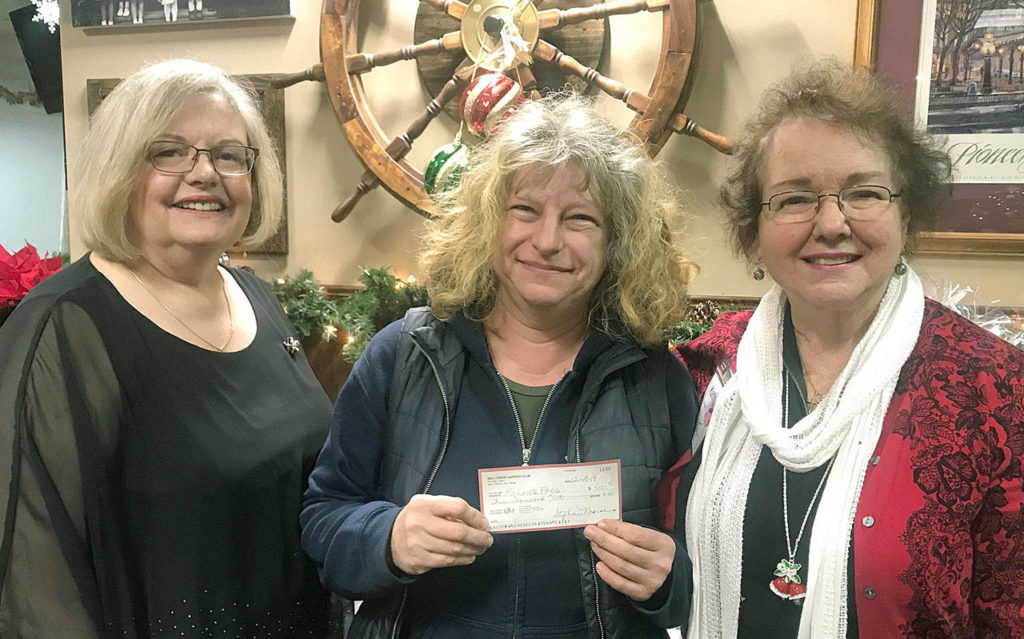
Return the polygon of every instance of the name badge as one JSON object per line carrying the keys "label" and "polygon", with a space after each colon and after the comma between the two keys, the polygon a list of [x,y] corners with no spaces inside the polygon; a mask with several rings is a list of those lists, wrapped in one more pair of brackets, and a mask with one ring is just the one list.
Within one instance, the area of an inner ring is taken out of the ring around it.
{"label": "name badge", "polygon": [[621,464],[619,459],[601,462],[508,467],[478,470],[481,511],[487,519],[492,533],[522,532],[582,527],[606,519],[621,519]]}

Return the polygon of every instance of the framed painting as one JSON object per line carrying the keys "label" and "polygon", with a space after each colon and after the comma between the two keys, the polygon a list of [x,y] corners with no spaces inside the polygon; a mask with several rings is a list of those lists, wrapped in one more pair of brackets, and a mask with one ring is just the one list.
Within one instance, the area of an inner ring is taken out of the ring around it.
{"label": "framed painting", "polygon": [[255,20],[268,21],[294,20],[294,0],[71,0],[72,27],[85,27],[88,33],[106,31],[108,27],[114,27],[118,30],[143,27],[200,28],[233,22]]}
{"label": "framed painting", "polygon": [[931,227],[922,230],[918,253],[983,256],[1024,256],[1024,9],[1004,0],[859,0],[854,55],[855,64],[874,67],[879,74],[895,84],[908,105],[913,104],[918,125],[944,137],[954,163],[955,176],[949,200],[936,215]]}
{"label": "framed painting", "polygon": [[[233,76],[238,80],[248,83],[255,91],[262,114],[279,155],[283,176],[286,165],[285,144],[285,123],[284,90],[272,87],[270,83],[277,76],[272,74]],[[283,217],[276,233],[260,246],[246,251],[247,254],[266,255],[286,255],[288,251],[287,198],[287,181],[285,176],[283,207],[286,213]],[[90,117],[102,101],[121,80],[117,78],[111,79],[87,79],[87,94],[88,112]]]}

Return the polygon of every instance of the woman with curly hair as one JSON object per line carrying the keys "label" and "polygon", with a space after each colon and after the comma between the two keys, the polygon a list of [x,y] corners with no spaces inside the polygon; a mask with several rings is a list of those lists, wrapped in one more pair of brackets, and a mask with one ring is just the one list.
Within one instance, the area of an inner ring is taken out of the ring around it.
{"label": "woman with curly hair", "polygon": [[[696,409],[690,377],[664,345],[662,330],[679,319],[692,266],[678,247],[678,209],[668,184],[635,139],[618,131],[579,98],[556,97],[523,104],[492,140],[478,148],[457,189],[444,199],[442,214],[431,224],[420,263],[433,306],[414,310],[376,336],[339,395],[331,431],[311,478],[302,516],[304,550],[317,562],[324,585],[348,598],[364,600],[351,629],[351,637],[547,637],[661,637],[685,620],[690,593],[690,564],[682,545],[655,527],[655,487],[664,472],[690,445]],[[621,459],[622,521],[606,519],[580,528],[492,535],[480,508],[478,469]]]}
{"label": "woman with curly hair", "polygon": [[755,311],[723,315],[708,334],[678,347],[703,397],[700,421],[707,428],[696,458],[676,478],[678,516],[693,560],[695,592],[688,636],[704,638],[765,637],[1024,637],[1024,535],[1022,473],[1024,454],[1024,354],[923,295],[921,282],[904,259],[914,233],[936,211],[950,174],[950,160],[937,144],[902,118],[893,92],[865,70],[826,60],[799,72],[767,92],[738,149],[735,170],[722,192],[737,249],[755,264],[754,278],[770,275],[775,282]]}

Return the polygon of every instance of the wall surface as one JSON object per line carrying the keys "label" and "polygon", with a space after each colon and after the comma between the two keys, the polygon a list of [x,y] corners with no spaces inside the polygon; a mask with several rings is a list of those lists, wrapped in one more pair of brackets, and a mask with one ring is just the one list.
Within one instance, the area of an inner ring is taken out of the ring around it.
{"label": "wall surface", "polygon": [[[265,278],[310,267],[321,282],[345,285],[356,284],[361,266],[391,265],[398,274],[413,273],[422,221],[380,189],[365,196],[351,217],[340,225],[329,221],[330,212],[353,191],[363,169],[349,149],[322,86],[306,82],[286,91],[287,169],[289,199],[289,256],[250,261]],[[775,2],[717,0],[701,2],[697,76],[686,113],[705,127],[731,136],[738,136],[741,123],[764,88],[794,64],[820,54],[852,61],[856,0],[782,0]],[[194,30],[129,29],[90,35],[71,27],[62,30],[67,148],[72,157],[87,126],[85,83],[88,78],[120,77],[145,63],[172,57],[191,57],[222,66],[234,74],[294,72],[319,62],[319,0],[296,0],[296,21],[290,25],[255,25]],[[727,159],[692,139],[672,139],[659,156],[676,176],[694,213],[689,231],[691,253],[704,269],[690,290],[696,295],[760,296],[770,283],[752,281],[747,266],[730,254],[721,215],[716,208],[717,185],[728,172]],[[996,301],[1024,307],[1024,289],[1019,284],[1024,262],[1018,259],[917,258],[915,264],[927,280],[973,286],[980,304]],[[378,120],[392,136],[400,132],[422,111],[427,101],[413,62],[404,62],[369,73],[365,82]],[[644,34],[660,32],[660,19],[654,15],[612,17],[610,75],[632,87],[648,88],[659,42]],[[362,3],[360,46],[363,51],[379,51],[411,44],[417,0],[382,0]],[[438,120],[416,144],[410,159],[423,166],[433,149],[453,138],[455,123]],[[625,124],[631,113],[606,99],[608,112]],[[61,0],[64,23],[68,25],[70,0]],[[82,252],[72,229],[73,254]]]}
{"label": "wall surface", "polygon": [[4,189],[0,189],[0,244],[12,253],[30,242],[42,254],[46,252],[53,253],[62,249],[62,235],[61,230],[64,207],[64,149],[62,117],[60,113],[47,115],[42,108],[25,105],[12,105],[0,100],[0,174],[3,178]]}

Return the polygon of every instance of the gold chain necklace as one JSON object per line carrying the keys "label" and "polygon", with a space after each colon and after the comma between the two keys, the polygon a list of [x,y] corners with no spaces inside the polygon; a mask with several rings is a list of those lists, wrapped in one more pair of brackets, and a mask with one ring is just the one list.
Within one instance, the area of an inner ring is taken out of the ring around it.
{"label": "gold chain necklace", "polygon": [[811,380],[809,376],[805,375],[804,378],[809,391],[813,391],[814,395],[812,397],[811,392],[807,392],[807,398],[805,402],[807,413],[813,411],[824,397],[825,394],[820,392]]}
{"label": "gold chain necklace", "polygon": [[136,280],[142,287],[152,298],[162,308],[184,328],[190,333],[211,348],[218,352],[222,352],[232,340],[234,331],[233,314],[227,291],[227,286],[218,270],[218,276],[221,276],[222,290],[227,307],[229,318],[229,333],[227,338],[223,345],[219,347],[214,344],[195,331],[183,320],[159,299],[152,290],[142,279],[132,267],[126,265]]}

